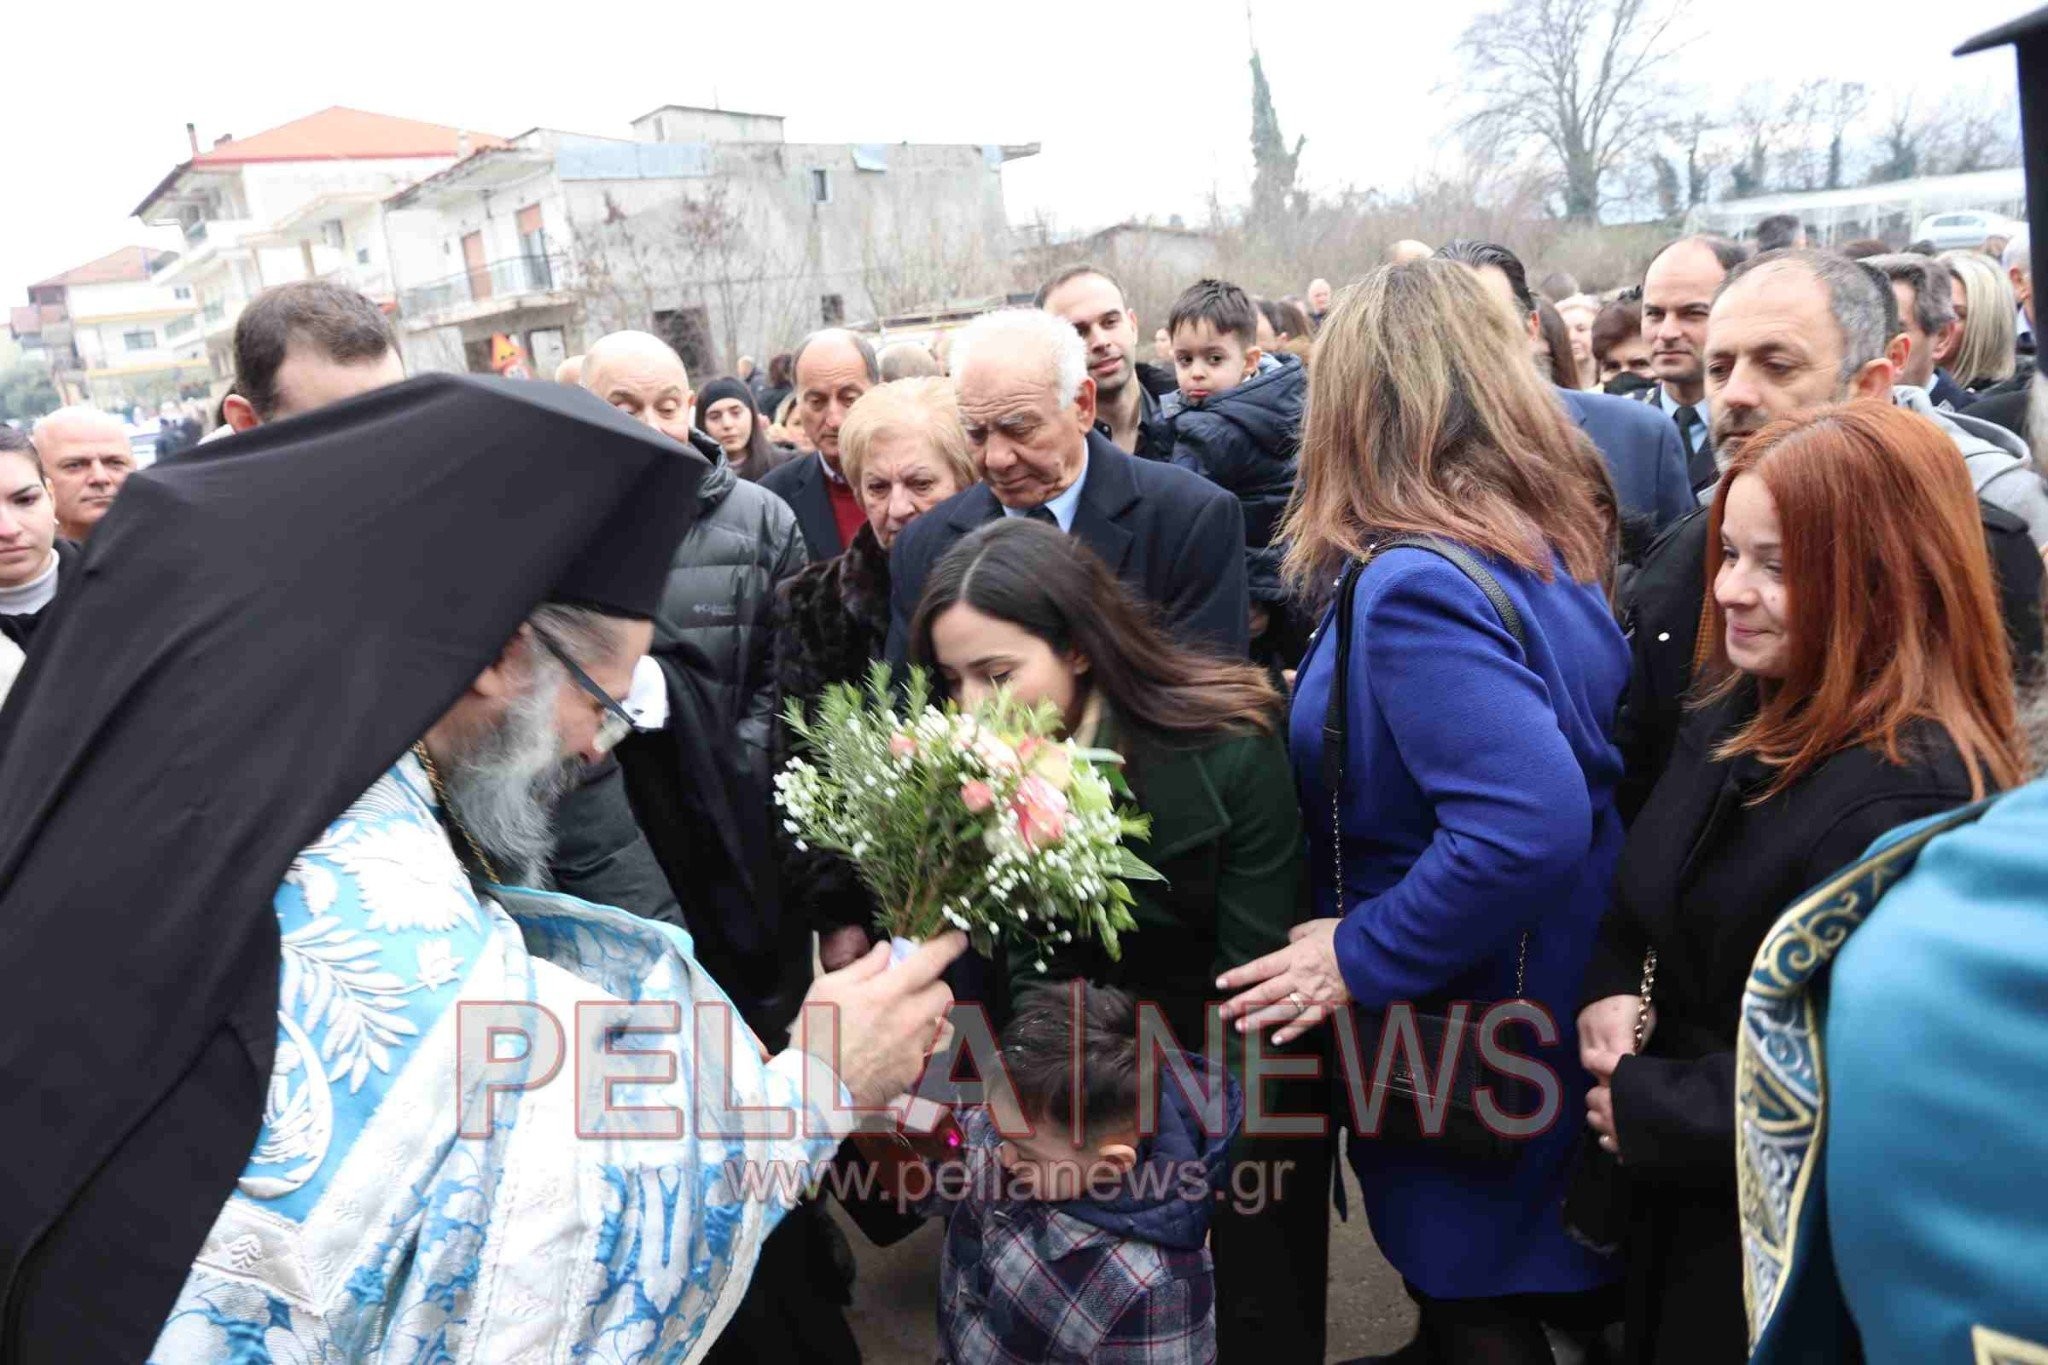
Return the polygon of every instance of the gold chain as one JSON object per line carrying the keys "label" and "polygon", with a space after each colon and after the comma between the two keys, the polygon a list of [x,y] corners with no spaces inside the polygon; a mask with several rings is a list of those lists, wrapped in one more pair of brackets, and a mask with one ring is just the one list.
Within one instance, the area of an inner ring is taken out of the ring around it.
{"label": "gold chain", "polygon": [[442,779],[438,769],[429,755],[424,742],[420,740],[412,748],[412,752],[422,765],[445,824],[459,834],[486,880],[496,885],[500,879],[493,865],[476,840],[456,816],[449,804]]}
{"label": "gold chain", "polygon": [[1633,1035],[1633,1052],[1640,1054],[1644,1044],[1653,1003],[1653,995],[1657,964],[1657,952],[1652,949],[1646,952],[1639,992],[1640,1004]]}

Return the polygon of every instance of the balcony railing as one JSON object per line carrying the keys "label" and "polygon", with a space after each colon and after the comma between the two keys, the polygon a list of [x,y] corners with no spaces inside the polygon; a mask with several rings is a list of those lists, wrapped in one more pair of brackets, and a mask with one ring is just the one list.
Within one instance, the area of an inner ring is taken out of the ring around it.
{"label": "balcony railing", "polygon": [[443,279],[402,291],[401,312],[410,317],[433,313],[464,305],[552,290],[562,286],[565,276],[565,258],[560,255],[522,255],[483,265]]}

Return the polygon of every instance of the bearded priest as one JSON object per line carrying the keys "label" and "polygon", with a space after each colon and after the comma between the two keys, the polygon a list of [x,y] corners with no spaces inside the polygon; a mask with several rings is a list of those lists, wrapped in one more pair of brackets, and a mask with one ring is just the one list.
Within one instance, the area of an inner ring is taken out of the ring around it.
{"label": "bearded priest", "polygon": [[763,1236],[804,1187],[799,1177],[830,1157],[857,1107],[904,1091],[944,1029],[943,968],[963,947],[957,935],[888,970],[885,951],[814,983],[795,1046],[769,1060],[675,929],[544,890],[551,801],[629,725],[621,705],[705,464],[578,389],[429,375],[213,444],[192,459],[136,474],[97,533],[0,720],[0,1126],[0,1359],[23,1361],[698,1359],[740,1298]]}

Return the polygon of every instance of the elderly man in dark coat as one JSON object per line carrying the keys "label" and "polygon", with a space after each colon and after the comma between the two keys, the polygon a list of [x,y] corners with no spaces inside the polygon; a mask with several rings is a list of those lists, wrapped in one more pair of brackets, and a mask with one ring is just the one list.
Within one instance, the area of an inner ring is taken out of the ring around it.
{"label": "elderly man in dark coat", "polygon": [[1243,655],[1248,645],[1249,609],[1244,560],[1244,516],[1236,497],[1188,470],[1126,455],[1095,429],[1095,390],[1080,340],[1072,328],[1039,310],[1015,309],[984,315],[957,335],[951,351],[962,416],[982,482],[940,505],[904,532],[892,552],[890,658],[905,658],[907,627],[932,566],[948,547],[977,526],[1002,516],[1029,517],[1056,525],[1088,546],[1183,639],[1228,653]]}

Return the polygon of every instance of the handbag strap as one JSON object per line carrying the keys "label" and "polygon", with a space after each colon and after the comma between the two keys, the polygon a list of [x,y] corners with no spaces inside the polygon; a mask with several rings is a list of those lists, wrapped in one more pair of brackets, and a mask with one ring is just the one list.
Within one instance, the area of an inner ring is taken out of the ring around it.
{"label": "handbag strap", "polygon": [[[1343,863],[1342,796],[1348,750],[1347,689],[1355,612],[1356,581],[1371,558],[1394,548],[1414,548],[1438,555],[1460,570],[1486,597],[1509,634],[1526,653],[1527,641],[1520,614],[1503,587],[1479,557],[1461,545],[1434,536],[1405,535],[1369,547],[1367,560],[1353,559],[1346,566],[1339,581],[1333,626],[1335,655],[1333,678],[1324,720],[1323,783],[1331,801],[1334,884],[1340,901],[1345,883]],[[1524,930],[1518,951],[1516,997],[1524,995],[1528,934]]]}
{"label": "handbag strap", "polygon": [[1656,950],[1652,948],[1646,951],[1639,990],[1640,1004],[1633,1032],[1633,1053],[1640,1055],[1645,1041],[1653,1004],[1653,996],[1658,958]]}

